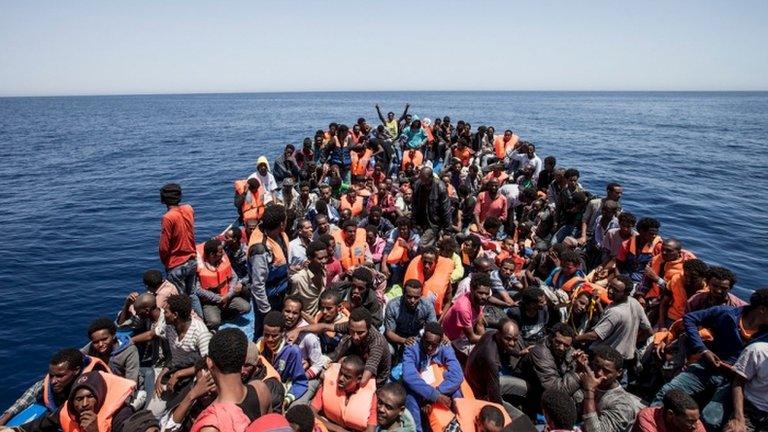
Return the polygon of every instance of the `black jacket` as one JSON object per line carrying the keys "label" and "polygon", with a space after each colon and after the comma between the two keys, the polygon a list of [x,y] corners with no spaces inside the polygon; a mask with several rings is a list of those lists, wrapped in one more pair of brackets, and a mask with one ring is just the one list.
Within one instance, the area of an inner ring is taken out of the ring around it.
{"label": "black jacket", "polygon": [[452,224],[452,209],[447,190],[442,181],[433,179],[433,184],[426,200],[422,199],[422,194],[426,194],[426,189],[420,180],[415,183],[412,198],[412,210],[411,217],[414,225],[426,229],[448,229]]}

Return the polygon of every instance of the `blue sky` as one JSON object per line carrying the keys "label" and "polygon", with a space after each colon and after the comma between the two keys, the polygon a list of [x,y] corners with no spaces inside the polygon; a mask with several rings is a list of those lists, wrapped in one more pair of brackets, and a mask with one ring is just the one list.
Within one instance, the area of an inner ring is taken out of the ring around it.
{"label": "blue sky", "polygon": [[0,1],[0,96],[209,92],[365,90],[768,90],[768,1],[586,1],[477,2],[439,1],[199,1],[187,0],[61,1]]}

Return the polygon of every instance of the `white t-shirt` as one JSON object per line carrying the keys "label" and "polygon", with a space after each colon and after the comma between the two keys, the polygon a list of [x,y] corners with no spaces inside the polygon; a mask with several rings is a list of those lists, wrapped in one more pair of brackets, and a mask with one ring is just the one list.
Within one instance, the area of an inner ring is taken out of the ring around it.
{"label": "white t-shirt", "polygon": [[[248,179],[252,178],[256,178],[261,184],[263,189],[268,192],[276,192],[279,188],[275,179],[271,172],[267,172],[266,176],[262,176],[257,170],[249,176]],[[265,193],[262,199],[264,204],[271,202],[273,198],[271,193]]]}
{"label": "white t-shirt", "polygon": [[747,380],[744,387],[745,398],[762,412],[768,412],[768,342],[756,342],[747,346],[743,351],[734,365],[733,370]]}

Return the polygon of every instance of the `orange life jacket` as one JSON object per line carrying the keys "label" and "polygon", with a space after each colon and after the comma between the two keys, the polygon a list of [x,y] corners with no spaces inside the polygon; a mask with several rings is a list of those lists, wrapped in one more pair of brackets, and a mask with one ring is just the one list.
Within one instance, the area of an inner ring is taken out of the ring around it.
{"label": "orange life jacket", "polygon": [[265,283],[268,297],[283,294],[288,288],[288,257],[287,257],[289,241],[288,237],[284,232],[280,233],[286,248],[285,252],[277,242],[268,236],[266,236],[261,232],[260,228],[256,228],[251,234],[248,244],[249,250],[254,244],[261,243],[269,250],[272,256],[272,261],[267,275],[267,279]]}
{"label": "orange life jacket", "polygon": [[345,393],[337,388],[337,382],[340,369],[340,363],[331,363],[325,372],[322,387],[323,412],[326,418],[334,423],[347,429],[362,431],[368,427],[368,419],[374,399],[376,388],[375,380],[371,379],[365,386],[360,388],[347,398]]}
{"label": "orange life jacket", "polygon": [[[99,373],[106,383],[107,391],[105,398],[97,414],[97,423],[99,432],[110,432],[113,415],[117,412],[124,406],[126,399],[132,395],[136,386],[136,382],[114,375],[99,371]],[[59,413],[59,417],[61,428],[63,432],[83,432],[74,414],[69,411],[69,403],[65,403]]]}
{"label": "orange life jacket", "polygon": [[403,158],[401,164],[401,169],[405,170],[406,166],[409,162],[414,164],[414,169],[419,169],[423,164],[423,155],[421,151],[413,149],[404,151]]}
{"label": "orange life jacket", "polygon": [[433,132],[431,126],[423,126],[422,128],[425,133],[427,137],[427,142],[432,144],[435,140]]}
{"label": "orange life jacket", "polygon": [[[443,407],[436,403],[429,406],[428,411],[428,417],[430,426],[433,431],[442,431],[454,417],[453,413],[445,409],[441,409]],[[428,384],[434,387],[438,386],[443,382],[445,367],[441,365],[431,364],[429,367],[432,376],[434,376],[434,382]],[[465,379],[463,379],[460,388],[463,397],[469,399],[475,399],[474,393]]]}
{"label": "orange life jacket", "polygon": [[363,203],[363,198],[360,196],[356,196],[355,202],[350,203],[346,194],[339,199],[340,205],[340,211],[345,209],[349,209],[351,213],[352,217],[356,217],[362,214],[364,208]]}
{"label": "orange life jacket", "polygon": [[275,378],[280,382],[282,382],[280,375],[272,365],[266,358],[259,354],[259,360],[261,364],[265,366],[266,371],[266,375],[261,380],[264,381],[271,378]]}
{"label": "orange life jacket", "polygon": [[463,151],[458,148],[453,149],[452,156],[457,158],[461,160],[462,166],[469,166],[471,160],[472,154],[471,150],[466,146]]}
{"label": "orange life jacket", "polygon": [[513,134],[509,141],[504,141],[504,135],[497,135],[494,139],[494,151],[498,159],[502,159],[506,156],[507,152],[512,149],[516,145],[519,140],[519,136]]}
{"label": "orange life jacket", "polygon": [[222,297],[228,294],[230,285],[233,275],[231,264],[226,254],[224,254],[221,261],[214,271],[207,265],[204,259],[204,243],[201,243],[196,246],[197,254],[197,276],[202,289],[213,291]]}
{"label": "orange life jacket", "polygon": [[391,265],[396,264],[404,264],[410,261],[409,253],[409,249],[407,245],[407,241],[399,237],[395,241],[393,247],[390,251],[386,258],[386,263]]}
{"label": "orange life jacket", "polygon": [[363,155],[359,156],[358,152],[354,151],[350,151],[351,165],[351,171],[353,175],[358,176],[366,176],[369,162],[373,153],[371,150],[366,148]]}
{"label": "orange life jacket", "polygon": [[[455,418],[458,420],[461,432],[475,432],[475,419],[483,408],[488,405],[498,408],[502,413],[504,420],[504,427],[512,422],[504,406],[483,400],[479,400],[472,398],[458,398],[454,400],[457,412],[455,415],[448,409],[440,405],[434,405],[430,414],[430,422],[433,431],[442,431]],[[431,422],[433,416],[436,421],[434,425]]]}
{"label": "orange life jacket", "polygon": [[366,230],[363,228],[357,228],[356,231],[355,240],[351,246],[348,246],[344,239],[345,239],[343,230],[337,231],[334,235],[336,242],[339,247],[339,258],[344,269],[347,270],[355,266],[361,265],[365,262],[366,254],[368,247],[366,240]]}
{"label": "orange life jacket", "polygon": [[260,186],[255,194],[248,189],[247,184],[247,180],[238,180],[234,182],[235,193],[239,195],[246,194],[246,196],[240,209],[243,220],[243,224],[250,220],[260,220],[263,214],[264,210],[263,198],[264,192],[263,186]]}
{"label": "orange life jacket", "polygon": [[[44,404],[49,411],[55,412],[58,408],[53,398],[53,391],[49,374],[46,374],[43,381],[42,398]],[[89,356],[85,356],[89,363],[82,368],[81,373],[82,374],[95,370],[102,371],[107,373],[111,373],[109,366],[97,357]]]}
{"label": "orange life jacket", "polygon": [[453,260],[439,256],[435,265],[435,269],[432,275],[429,279],[425,280],[424,270],[422,262],[422,256],[420,255],[411,261],[407,268],[403,282],[413,279],[419,280],[423,285],[422,294],[423,298],[431,293],[435,296],[435,310],[437,315],[441,316],[444,301],[446,293],[450,285],[450,277],[454,267]]}
{"label": "orange life jacket", "polygon": [[[694,254],[688,251],[682,250],[679,259],[665,263],[665,269],[663,278],[668,284],[674,275],[683,274],[683,263],[685,260],[697,258]],[[661,275],[661,268],[663,261],[661,254],[653,256],[650,265],[652,269],[657,275]],[[661,293],[660,288],[656,282],[657,281],[651,281],[651,286],[645,296],[646,299],[652,299],[658,297]]]}

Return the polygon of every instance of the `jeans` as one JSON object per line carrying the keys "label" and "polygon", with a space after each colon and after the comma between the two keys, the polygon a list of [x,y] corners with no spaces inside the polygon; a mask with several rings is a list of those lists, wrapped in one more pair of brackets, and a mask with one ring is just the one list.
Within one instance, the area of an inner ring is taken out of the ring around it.
{"label": "jeans", "polygon": [[651,406],[662,406],[662,401],[665,394],[672,389],[682,390],[696,399],[701,399],[702,393],[712,391],[712,396],[703,400],[701,412],[701,419],[708,430],[719,430],[723,424],[730,416],[730,380],[723,375],[711,370],[698,362],[692,364],[668,383],[664,385],[656,395]]}
{"label": "jeans", "polygon": [[195,258],[191,258],[186,262],[173,268],[167,270],[167,280],[174,284],[181,293],[188,295],[190,295],[195,287],[197,272],[196,273],[197,262]]}
{"label": "jeans", "polygon": [[251,308],[250,302],[242,297],[233,297],[230,301],[226,309],[222,309],[218,304],[208,303],[202,305],[204,321],[209,329],[214,330],[218,329],[222,322],[223,316],[224,318],[237,316],[249,312]]}
{"label": "jeans", "polygon": [[143,388],[147,395],[147,399],[143,407],[147,405],[154,394],[155,384],[155,372],[153,367],[149,366],[149,367],[139,367],[139,373],[143,380]]}

